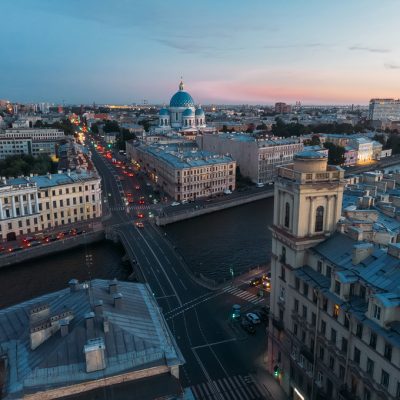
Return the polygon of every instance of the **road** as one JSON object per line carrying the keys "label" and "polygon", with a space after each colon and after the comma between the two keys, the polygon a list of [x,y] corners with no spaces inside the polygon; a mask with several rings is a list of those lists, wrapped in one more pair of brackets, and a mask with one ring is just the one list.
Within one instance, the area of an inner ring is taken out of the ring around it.
{"label": "road", "polygon": [[[139,183],[136,176],[122,182],[118,180],[118,171],[113,164],[95,151],[92,146],[93,160],[102,178],[103,189],[111,215],[107,223],[117,229],[121,239],[130,258],[136,260],[141,274],[150,287],[185,358],[186,362],[181,371],[181,380],[184,386],[191,387],[197,398],[236,399],[260,399],[268,397],[249,375],[257,370],[255,362],[265,350],[266,337],[264,325],[258,326],[256,334],[251,336],[241,329],[237,322],[231,322],[230,315],[233,304],[241,304],[243,310],[253,310],[264,301],[248,291],[249,283],[236,280],[224,288],[212,291],[199,284],[192,276],[183,261],[158,227],[148,218],[143,218],[144,228],[137,228],[134,223],[136,213],[126,212],[123,197],[126,190],[135,192],[135,186]],[[211,397],[205,397],[208,392]],[[144,194],[139,192],[136,196]]]}

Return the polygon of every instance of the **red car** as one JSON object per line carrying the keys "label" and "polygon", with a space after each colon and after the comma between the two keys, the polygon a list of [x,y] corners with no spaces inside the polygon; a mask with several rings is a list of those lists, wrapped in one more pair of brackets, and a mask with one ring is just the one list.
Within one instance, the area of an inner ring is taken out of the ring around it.
{"label": "red car", "polygon": [[139,218],[144,218],[144,214],[142,213],[138,213],[137,216]]}
{"label": "red car", "polygon": [[144,198],[142,196],[139,200],[139,204],[143,205],[144,204],[145,204]]}

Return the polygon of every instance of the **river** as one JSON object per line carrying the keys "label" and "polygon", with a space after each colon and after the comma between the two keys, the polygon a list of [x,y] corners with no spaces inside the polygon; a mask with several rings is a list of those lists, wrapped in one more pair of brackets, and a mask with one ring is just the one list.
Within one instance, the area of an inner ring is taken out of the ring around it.
{"label": "river", "polygon": [[236,275],[243,272],[256,265],[269,263],[271,251],[271,233],[268,228],[273,218],[273,197],[256,202],[168,225],[164,229],[170,241],[174,244],[189,266],[195,272],[202,273],[210,278],[218,280],[230,276],[230,267]]}

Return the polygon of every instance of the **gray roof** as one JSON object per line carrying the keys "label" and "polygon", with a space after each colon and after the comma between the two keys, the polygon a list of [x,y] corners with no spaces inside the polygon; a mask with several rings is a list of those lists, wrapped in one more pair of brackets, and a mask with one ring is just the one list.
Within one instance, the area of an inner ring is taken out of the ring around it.
{"label": "gray roof", "polygon": [[[158,365],[166,365],[170,366],[183,364],[184,360],[147,285],[127,282],[118,282],[118,292],[122,294],[122,307],[116,308],[113,304],[113,295],[108,292],[108,281],[98,279],[91,282],[91,291],[79,284],[79,290],[73,292],[68,288],[36,298],[0,311],[0,354],[7,354],[9,362],[9,379],[7,386],[7,393],[34,392],[44,388],[59,387],[135,370],[139,370]],[[59,330],[33,351],[30,346],[30,310],[39,303],[49,305],[52,315],[72,310],[74,318],[70,321],[68,334],[62,338]],[[84,346],[90,338],[103,338],[105,345],[106,368],[97,372],[86,373]],[[104,318],[95,317],[93,332],[85,329],[85,315],[92,310],[91,304],[96,300],[103,300],[103,316],[109,320],[109,332],[105,333],[103,327]]]}

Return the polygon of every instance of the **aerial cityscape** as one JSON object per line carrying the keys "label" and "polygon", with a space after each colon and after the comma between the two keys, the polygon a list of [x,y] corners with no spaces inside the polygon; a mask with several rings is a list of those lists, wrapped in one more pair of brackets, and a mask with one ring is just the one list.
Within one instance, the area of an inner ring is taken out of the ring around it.
{"label": "aerial cityscape", "polygon": [[19,0],[2,4],[2,45],[0,99],[0,399],[171,400],[400,400],[400,49],[396,33],[400,4],[392,0],[353,2],[265,2],[220,2],[73,0],[63,2]]}

